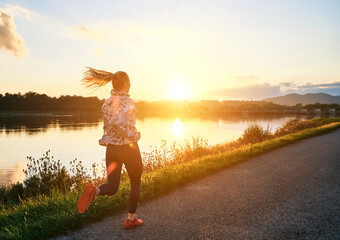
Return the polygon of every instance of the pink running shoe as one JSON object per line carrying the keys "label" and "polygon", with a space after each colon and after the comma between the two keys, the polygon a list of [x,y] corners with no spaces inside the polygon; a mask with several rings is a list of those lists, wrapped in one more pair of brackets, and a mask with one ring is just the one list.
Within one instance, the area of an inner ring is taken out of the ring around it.
{"label": "pink running shoe", "polygon": [[96,189],[94,185],[91,183],[87,183],[87,184],[84,189],[83,194],[79,197],[78,201],[77,206],[79,213],[83,213],[86,211],[90,204],[95,198]]}
{"label": "pink running shoe", "polygon": [[130,229],[141,226],[143,223],[143,221],[142,220],[137,218],[136,216],[133,220],[131,220],[128,218],[125,219],[123,227],[126,229]]}

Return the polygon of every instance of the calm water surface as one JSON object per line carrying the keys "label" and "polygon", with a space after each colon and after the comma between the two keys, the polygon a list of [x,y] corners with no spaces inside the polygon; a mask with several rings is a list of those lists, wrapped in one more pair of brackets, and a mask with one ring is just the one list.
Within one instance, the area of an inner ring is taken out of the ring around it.
{"label": "calm water surface", "polygon": [[[103,122],[101,116],[85,115],[74,116],[70,115],[52,115],[46,114],[30,116],[24,115],[9,116],[2,114],[0,117],[0,184],[4,184],[23,180],[24,176],[23,169],[26,169],[27,160],[27,156],[31,156],[36,159],[41,158],[46,151],[50,149],[50,155],[59,160],[67,167],[69,167],[69,162],[76,158],[82,161],[85,167],[90,168],[92,163],[96,163],[101,164],[105,158],[105,147],[99,146],[98,141],[102,135]],[[233,140],[238,138],[249,124],[253,123],[257,123],[265,127],[270,126],[273,131],[280,126],[289,120],[295,118],[294,116],[283,116],[281,117],[251,118],[245,117],[177,118],[143,118],[137,119],[136,127],[141,133],[142,137],[139,143],[140,148],[142,152],[147,152],[151,150],[151,146],[156,147],[161,146],[161,140],[166,140],[169,145],[173,142],[180,143],[184,143],[194,137],[200,136],[207,140],[210,145]]]}

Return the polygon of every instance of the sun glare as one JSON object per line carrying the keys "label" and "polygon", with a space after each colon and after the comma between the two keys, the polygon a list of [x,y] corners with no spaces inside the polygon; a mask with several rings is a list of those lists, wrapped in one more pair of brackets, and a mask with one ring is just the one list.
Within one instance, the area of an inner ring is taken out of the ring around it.
{"label": "sun glare", "polygon": [[183,128],[179,118],[176,118],[174,123],[173,126],[173,134],[177,137],[179,137],[183,135]]}
{"label": "sun glare", "polygon": [[168,94],[170,99],[175,100],[182,100],[187,99],[189,95],[189,91],[188,88],[183,81],[180,81],[172,83],[168,90],[169,91]]}

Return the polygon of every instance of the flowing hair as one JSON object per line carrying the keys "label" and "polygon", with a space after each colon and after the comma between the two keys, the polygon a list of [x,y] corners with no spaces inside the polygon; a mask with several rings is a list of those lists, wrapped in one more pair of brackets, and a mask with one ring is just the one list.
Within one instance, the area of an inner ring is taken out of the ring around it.
{"label": "flowing hair", "polygon": [[88,70],[84,72],[84,78],[80,81],[82,81],[82,85],[86,85],[84,86],[88,88],[94,88],[92,89],[96,90],[110,82],[114,77],[115,74],[102,70],[98,70],[87,66]]}
{"label": "flowing hair", "polygon": [[123,87],[125,83],[130,81],[128,76],[126,72],[121,71],[117,71],[116,73],[109,72],[102,70],[98,70],[87,66],[88,70],[84,72],[84,78],[81,80],[83,85],[88,88],[92,88],[95,90],[94,91],[100,88],[108,83],[112,81],[112,85],[115,90],[121,90]]}

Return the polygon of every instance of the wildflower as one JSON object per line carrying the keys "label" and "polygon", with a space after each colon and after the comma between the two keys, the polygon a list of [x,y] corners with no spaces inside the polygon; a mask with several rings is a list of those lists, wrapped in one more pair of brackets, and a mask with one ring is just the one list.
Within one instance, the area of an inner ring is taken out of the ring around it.
{"label": "wildflower", "polygon": [[78,183],[73,183],[70,188],[70,191],[72,191],[76,188],[77,184]]}

